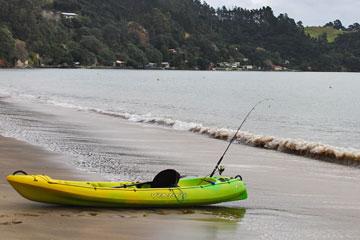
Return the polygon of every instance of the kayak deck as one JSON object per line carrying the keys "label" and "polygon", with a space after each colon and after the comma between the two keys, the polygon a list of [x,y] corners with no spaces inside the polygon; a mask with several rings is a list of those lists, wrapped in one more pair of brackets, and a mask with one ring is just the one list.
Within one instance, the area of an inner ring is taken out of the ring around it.
{"label": "kayak deck", "polygon": [[247,193],[245,185],[242,180],[236,178],[222,177],[207,177],[181,178],[178,183],[178,187],[162,188],[151,188],[150,183],[122,182],[99,182],[77,181],[56,180],[44,175],[11,175],[6,178],[14,189],[25,198],[34,201],[46,203],[77,206],[112,207],[177,207],[206,205],[230,201],[243,200],[247,198]]}

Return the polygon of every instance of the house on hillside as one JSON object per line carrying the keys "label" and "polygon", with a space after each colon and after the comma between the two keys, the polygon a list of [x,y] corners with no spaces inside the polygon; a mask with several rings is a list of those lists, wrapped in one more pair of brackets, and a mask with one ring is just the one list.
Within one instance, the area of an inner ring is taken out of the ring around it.
{"label": "house on hillside", "polygon": [[168,62],[162,62],[161,64],[161,68],[164,69],[170,69],[170,63]]}
{"label": "house on hillside", "polygon": [[126,66],[126,62],[122,60],[116,60],[113,64],[114,67],[121,67],[121,68]]}
{"label": "house on hillside", "polygon": [[281,71],[286,70],[286,67],[281,66],[277,65],[273,65],[272,68],[273,71]]}
{"label": "house on hillside", "polygon": [[232,63],[232,67],[231,65],[232,70],[239,70],[237,69],[241,68],[241,63],[239,62],[236,62]]}
{"label": "house on hillside", "polygon": [[254,70],[254,66],[252,65],[244,65],[243,68],[243,70]]}
{"label": "house on hillside", "polygon": [[177,50],[172,48],[167,50],[169,51],[168,52],[171,54],[176,54],[177,52]]}
{"label": "house on hillside", "polygon": [[73,19],[77,17],[79,15],[75,13],[63,12],[61,12],[61,16],[66,19]]}
{"label": "house on hillside", "polygon": [[15,67],[18,68],[25,68],[29,66],[29,62],[28,60],[22,61],[19,59],[15,62]]}
{"label": "house on hillside", "polygon": [[159,68],[156,63],[150,62],[149,63],[145,65],[145,69],[159,69]]}

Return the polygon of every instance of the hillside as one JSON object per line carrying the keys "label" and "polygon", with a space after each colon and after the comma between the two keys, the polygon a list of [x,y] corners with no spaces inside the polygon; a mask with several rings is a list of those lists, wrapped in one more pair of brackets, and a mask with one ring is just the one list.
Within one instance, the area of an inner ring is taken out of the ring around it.
{"label": "hillside", "polygon": [[197,0],[36,0],[0,0],[0,66],[45,66],[56,67],[79,66],[114,66],[132,68],[143,68],[172,67],[176,69],[202,69],[230,67],[262,70],[283,69],[322,71],[360,71],[359,37],[358,31],[342,35],[332,43],[320,38],[310,38],[301,23],[297,23],[284,13],[276,17],[270,7],[253,10],[239,8],[229,9],[215,9]]}
{"label": "hillside", "polygon": [[326,27],[316,26],[313,26],[309,27],[304,27],[305,33],[310,35],[310,37],[318,39],[323,36],[326,36],[326,38],[329,43],[333,43],[338,36],[344,33],[344,32],[345,31],[336,29],[333,27]]}

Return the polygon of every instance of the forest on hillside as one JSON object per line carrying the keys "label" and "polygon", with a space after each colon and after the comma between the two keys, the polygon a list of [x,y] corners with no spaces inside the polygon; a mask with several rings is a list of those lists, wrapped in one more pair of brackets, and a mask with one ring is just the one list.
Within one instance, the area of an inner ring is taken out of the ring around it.
{"label": "forest on hillside", "polygon": [[[275,16],[270,6],[250,11],[239,7],[231,9],[223,8],[215,9],[199,0],[32,0],[0,0],[0,66],[7,67],[28,65],[35,67],[114,66],[132,68],[161,67],[165,63],[176,69],[207,69],[228,64],[232,66],[253,66],[257,70],[270,70],[280,66],[283,69],[307,71],[360,71],[360,29],[357,23],[343,29],[346,33],[338,35],[334,41],[328,43],[326,34],[315,38],[306,33],[301,22],[297,22],[286,14]],[[338,27],[338,22],[328,23],[327,27]]]}

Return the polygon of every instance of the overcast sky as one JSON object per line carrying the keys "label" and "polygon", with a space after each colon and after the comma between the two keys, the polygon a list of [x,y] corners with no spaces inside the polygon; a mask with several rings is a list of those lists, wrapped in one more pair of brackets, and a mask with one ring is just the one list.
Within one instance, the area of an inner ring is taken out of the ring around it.
{"label": "overcast sky", "polygon": [[338,19],[342,20],[344,27],[355,22],[360,22],[360,0],[206,0],[207,4],[217,7],[224,5],[228,7],[238,6],[244,8],[250,9],[259,8],[263,6],[270,6],[274,11],[276,15],[283,13],[288,13],[289,17],[293,18],[297,21],[302,21],[306,25],[323,25],[328,22]]}

